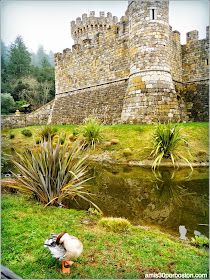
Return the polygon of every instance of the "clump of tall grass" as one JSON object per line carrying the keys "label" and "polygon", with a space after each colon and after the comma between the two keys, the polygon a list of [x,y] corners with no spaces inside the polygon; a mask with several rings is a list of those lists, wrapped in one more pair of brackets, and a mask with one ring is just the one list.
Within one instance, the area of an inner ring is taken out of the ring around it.
{"label": "clump of tall grass", "polygon": [[163,158],[167,158],[171,159],[174,167],[176,159],[182,159],[186,161],[189,165],[192,170],[192,166],[188,160],[188,159],[183,156],[180,152],[180,144],[182,144],[182,149],[184,148],[186,149],[188,145],[188,142],[185,135],[182,134],[181,131],[183,128],[177,123],[171,124],[173,123],[169,122],[166,124],[162,124],[158,122],[156,125],[155,130],[152,136],[153,146],[151,154],[155,157],[152,167],[155,170],[157,166],[159,166]]}
{"label": "clump of tall grass", "polygon": [[50,125],[43,125],[45,126],[40,126],[42,127],[38,129],[37,132],[38,136],[43,139],[45,138],[47,141],[50,136],[51,140],[56,134],[57,130],[56,128]]}
{"label": "clump of tall grass", "polygon": [[83,126],[81,126],[80,131],[88,145],[89,145],[95,149],[96,144],[100,142],[102,138],[101,126],[98,120],[94,117],[90,116],[85,122]]}
{"label": "clump of tall grass", "polygon": [[98,224],[103,227],[107,228],[109,230],[113,230],[111,231],[118,232],[127,231],[131,226],[130,222],[126,219],[122,218],[118,218],[109,217],[105,218],[102,218],[99,222]]}
{"label": "clump of tall grass", "polygon": [[49,136],[48,140],[44,139],[40,139],[38,146],[35,142],[33,150],[28,150],[21,154],[17,153],[17,160],[12,160],[17,170],[23,177],[17,177],[17,175],[13,173],[13,174],[18,180],[18,185],[13,187],[34,195],[36,199],[47,205],[52,204],[50,205],[61,204],[64,197],[73,197],[78,196],[92,203],[96,208],[98,207],[88,199],[89,193],[85,190],[84,185],[89,179],[87,173],[87,155],[84,154],[83,146],[79,144],[79,138],[70,148],[66,140],[61,146],[60,138],[56,144]]}
{"label": "clump of tall grass", "polygon": [[209,245],[209,239],[207,237],[203,236],[195,236],[195,238],[191,238],[190,243],[192,245],[196,247],[207,247],[208,249]]}
{"label": "clump of tall grass", "polygon": [[23,135],[27,137],[31,137],[32,136],[32,132],[28,129],[23,129],[21,132]]}

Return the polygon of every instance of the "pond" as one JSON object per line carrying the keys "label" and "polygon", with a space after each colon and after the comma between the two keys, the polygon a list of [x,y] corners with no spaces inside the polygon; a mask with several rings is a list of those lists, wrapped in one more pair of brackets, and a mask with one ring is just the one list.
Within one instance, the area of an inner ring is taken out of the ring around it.
{"label": "pond", "polygon": [[[173,168],[161,168],[154,173],[151,168],[139,167],[132,167],[120,165],[112,165],[108,166],[96,164],[90,167],[89,173],[93,178],[88,182],[91,193],[94,193],[92,200],[101,209],[105,216],[120,217],[127,218],[134,225],[148,226],[172,234],[176,236],[180,236],[180,227],[187,230],[186,238],[194,237],[195,234],[209,236],[209,168],[194,168],[193,172],[188,168],[183,168],[178,170]],[[88,209],[91,205],[83,200],[71,201],[73,200],[64,201],[64,205],[78,209]],[[7,169],[13,169],[12,166],[7,166]]]}
{"label": "pond", "polygon": [[[208,236],[209,230],[208,224],[209,222],[209,168],[194,168],[193,173],[189,168],[177,170],[172,168],[162,168],[154,173],[150,168],[122,166],[107,166],[93,165],[89,173],[95,178],[89,181],[91,192],[95,194],[93,201],[98,205],[103,212],[105,216],[122,217],[129,219],[134,225],[148,226],[158,228],[162,231],[167,232],[176,236],[180,236],[179,227],[187,229],[186,237],[189,238],[195,235],[203,235]],[[81,210],[90,206],[79,200],[79,206],[75,203],[70,202],[69,206],[73,206]]]}

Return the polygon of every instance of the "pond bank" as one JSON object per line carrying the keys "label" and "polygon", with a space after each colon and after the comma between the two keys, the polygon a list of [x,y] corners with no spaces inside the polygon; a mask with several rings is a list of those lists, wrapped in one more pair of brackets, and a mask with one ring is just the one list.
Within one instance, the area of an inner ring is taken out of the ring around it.
{"label": "pond bank", "polygon": [[[93,163],[98,163],[106,165],[118,165],[116,164],[122,165],[144,167],[151,168],[153,164],[154,160],[140,160],[142,161],[134,160],[127,160],[122,158],[119,160],[112,159],[112,157],[107,153],[103,153],[101,154],[90,155],[89,157],[89,161]],[[209,166],[209,162],[205,161],[203,162],[191,162],[191,166],[194,167],[207,167]],[[163,159],[160,165],[160,167],[174,167],[171,161],[164,161],[164,159]],[[180,168],[190,167],[188,166],[190,165],[183,161],[184,162],[177,162],[176,168]]]}
{"label": "pond bank", "polygon": [[122,232],[114,232],[98,225],[98,218],[90,212],[68,209],[52,207],[48,207],[44,209],[42,205],[30,197],[17,194],[3,194],[2,199],[2,236],[1,240],[2,248],[1,254],[2,264],[24,278],[31,279],[49,279],[70,278],[61,273],[61,264],[53,258],[47,249],[43,247],[44,240],[49,237],[50,232],[58,232],[66,231],[76,236],[83,242],[84,248],[83,254],[75,262],[71,269],[71,279],[140,279],[145,278],[146,273],[165,273],[170,274],[174,273],[207,274],[208,279],[208,251],[204,249],[199,249],[189,245],[187,241],[182,241],[169,235],[156,230],[152,230],[144,227],[130,226],[130,228]]}

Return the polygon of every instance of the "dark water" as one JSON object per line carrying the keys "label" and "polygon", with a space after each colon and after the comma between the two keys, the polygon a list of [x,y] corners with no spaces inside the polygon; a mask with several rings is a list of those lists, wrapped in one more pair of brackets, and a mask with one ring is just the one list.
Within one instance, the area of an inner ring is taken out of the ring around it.
{"label": "dark water", "polygon": [[[100,208],[103,212],[105,216],[122,217],[129,219],[133,224],[158,228],[162,231],[170,233],[180,237],[179,228],[180,224],[187,229],[186,237],[191,238],[194,234],[195,230],[203,235],[208,236],[209,232],[209,168],[195,168],[192,174],[189,168],[178,170],[174,170],[173,168],[161,169],[156,173],[152,172],[150,168],[117,166],[112,166],[106,167],[97,165],[92,167],[90,171],[91,175],[95,177],[90,182],[91,186],[90,189],[93,194],[95,192],[94,201]],[[80,208],[75,204],[70,203],[69,206],[84,209],[90,206],[79,200]]]}

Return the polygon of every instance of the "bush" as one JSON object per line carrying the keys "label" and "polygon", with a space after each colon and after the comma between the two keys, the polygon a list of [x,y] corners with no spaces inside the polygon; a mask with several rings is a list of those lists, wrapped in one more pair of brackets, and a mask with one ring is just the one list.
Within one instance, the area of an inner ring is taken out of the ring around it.
{"label": "bush", "polygon": [[195,236],[195,238],[191,238],[190,244],[197,247],[209,247],[209,239],[207,237]]}
{"label": "bush", "polygon": [[13,108],[15,103],[13,98],[10,93],[4,93],[2,94],[1,95],[1,114],[9,114],[11,109]]}
{"label": "bush", "polygon": [[1,151],[1,169],[2,169],[8,165],[8,162],[9,158],[8,160],[9,155],[2,150]]}
{"label": "bush", "polygon": [[99,222],[98,224],[101,226],[106,227],[106,228],[115,232],[127,231],[131,225],[129,221],[125,219],[121,218],[117,218],[110,217],[106,218],[102,218]]}
{"label": "bush", "polygon": [[133,154],[132,153],[132,152],[130,148],[125,148],[123,151],[123,155],[126,157]]}
{"label": "bush", "polygon": [[44,126],[43,126],[39,129],[37,131],[38,136],[42,139],[46,138],[44,139],[48,140],[49,136],[51,139],[56,135],[57,129],[50,125],[46,125]]}
{"label": "bush", "polygon": [[25,129],[21,131],[22,134],[27,137],[31,137],[32,135],[31,131],[29,129]]}
{"label": "bush", "polygon": [[179,153],[179,144],[181,143],[185,145],[185,148],[187,148],[188,143],[186,139],[186,135],[182,135],[181,132],[182,128],[180,127],[178,123],[173,124],[169,122],[166,124],[157,123],[156,126],[155,130],[152,136],[153,146],[151,154],[155,157],[156,157],[153,163],[152,167],[154,170],[158,166],[159,166],[163,158],[167,158],[171,159],[172,162],[175,167],[175,160],[178,159],[182,159],[186,161],[192,169],[192,167],[189,161]]}
{"label": "bush", "polygon": [[97,208],[99,208],[86,197],[91,195],[81,186],[91,178],[87,177],[86,165],[87,157],[83,152],[83,148],[76,140],[71,148],[66,142],[61,146],[59,139],[56,145],[49,136],[48,140],[41,140],[39,145],[35,144],[33,149],[25,151],[22,156],[16,152],[18,160],[12,160],[17,170],[23,177],[19,178],[16,174],[12,173],[18,180],[18,186],[11,186],[26,192],[34,194],[35,198],[45,204],[55,205],[56,204],[60,205],[63,198],[70,196],[71,197],[78,196],[92,203]]}
{"label": "bush", "polygon": [[101,129],[101,125],[100,125],[98,120],[95,118],[91,116],[85,121],[85,124],[81,127],[81,131],[83,136],[85,139],[88,145],[89,145],[95,149],[95,145],[101,141],[102,137]]}

